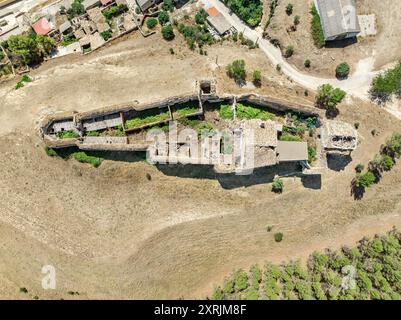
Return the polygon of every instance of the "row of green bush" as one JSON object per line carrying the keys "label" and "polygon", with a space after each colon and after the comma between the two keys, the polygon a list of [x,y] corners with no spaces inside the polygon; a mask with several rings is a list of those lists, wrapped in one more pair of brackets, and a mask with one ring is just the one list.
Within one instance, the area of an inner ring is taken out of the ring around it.
{"label": "row of green bush", "polygon": [[389,100],[392,94],[396,94],[401,99],[401,60],[394,68],[390,69],[383,73],[377,76],[372,82],[370,93],[371,98],[376,101],[380,103],[385,102]]}
{"label": "row of green bush", "polygon": [[160,113],[146,112],[132,119],[126,121],[124,126],[128,129],[135,128],[148,124],[156,122],[160,122],[166,120],[170,118],[170,115],[168,111]]}
{"label": "row of green bush", "polygon": [[314,43],[317,48],[322,48],[325,44],[325,40],[320,17],[317,9],[315,5],[313,5],[311,9],[312,18],[311,27],[312,36]]}
{"label": "row of green bush", "polygon": [[357,300],[386,299],[401,300],[401,233],[395,229],[383,236],[376,236],[371,239],[364,238],[354,247],[344,247],[340,250],[335,251],[315,252],[309,256],[306,267],[299,261],[292,261],[279,265],[268,263],[263,267],[254,264],[248,272],[240,269],[225,279],[223,285],[216,288],[211,296],[212,299],[219,300],[245,299],[250,300],[264,299],[271,300],[285,299],[292,300],[298,299],[303,300]]}
{"label": "row of green bush", "polygon": [[365,189],[380,181],[383,172],[391,170],[395,164],[396,159],[401,158],[401,134],[394,134],[391,138],[387,140],[385,144],[382,146],[379,154],[375,156],[373,160],[369,162],[368,169],[364,174],[363,171],[363,165],[358,165],[356,169],[356,176],[353,180],[351,185],[354,195],[358,197]]}

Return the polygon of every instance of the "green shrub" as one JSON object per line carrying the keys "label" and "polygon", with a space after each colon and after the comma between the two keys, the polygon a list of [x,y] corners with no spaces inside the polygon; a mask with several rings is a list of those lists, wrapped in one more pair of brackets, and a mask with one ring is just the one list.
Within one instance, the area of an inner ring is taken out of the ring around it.
{"label": "green shrub", "polygon": [[58,135],[57,133],[58,138],[63,139],[69,139],[78,138],[80,136],[77,132],[70,130],[66,131],[59,132]]}
{"label": "green shrub", "polygon": [[150,124],[156,122],[160,122],[166,120],[170,118],[170,116],[169,112],[157,113],[153,111],[148,111],[150,112],[145,112],[132,119],[126,121],[125,124],[126,128],[128,129],[140,127],[144,125]]}
{"label": "green shrub", "polygon": [[292,46],[288,46],[285,51],[285,55],[284,53],[285,58],[290,58],[294,53],[294,47]]}
{"label": "green shrub", "polygon": [[28,293],[28,289],[24,287],[22,287],[18,290],[22,293]]}
{"label": "green shrub", "polygon": [[260,86],[261,84],[262,79],[262,75],[260,70],[254,70],[252,76],[253,74],[253,82],[255,86]]}
{"label": "green shrub", "polygon": [[318,89],[318,93],[316,97],[316,104],[318,107],[322,107],[326,109],[334,108],[345,98],[346,94],[347,93],[338,88],[334,88],[329,84],[322,84]]}
{"label": "green shrub", "polygon": [[355,171],[358,173],[361,173],[364,169],[364,165],[363,164],[359,164],[355,167]]}
{"label": "green shrub", "polygon": [[275,177],[272,184],[272,191],[276,193],[282,193],[283,191],[284,186],[284,182],[278,177]]}
{"label": "green shrub", "polygon": [[72,154],[75,160],[82,163],[87,163],[91,164],[95,167],[99,167],[103,160],[103,159],[98,157],[90,156],[89,156],[84,152],[77,152]]}
{"label": "green shrub", "polygon": [[279,139],[281,141],[290,141],[299,142],[303,140],[298,136],[290,134],[282,134]]}
{"label": "green shrub", "polygon": [[109,30],[105,31],[104,31],[100,33],[101,37],[106,41],[107,41],[112,38],[112,32]]}
{"label": "green shrub", "polygon": [[147,180],[150,181],[152,180],[152,178],[150,174],[149,173],[145,173],[147,174],[145,175]]}
{"label": "green shrub", "polygon": [[173,39],[175,37],[173,29],[171,25],[166,25],[168,26],[163,26],[161,30],[162,35],[165,40],[169,41]]}
{"label": "green shrub", "polygon": [[254,119],[269,120],[274,119],[274,114],[271,113],[265,110],[263,110],[257,107],[245,105],[241,103],[237,103],[236,106],[236,115],[238,119]]}
{"label": "green shrub", "polygon": [[146,24],[148,29],[154,29],[156,26],[158,22],[159,21],[155,18],[151,17],[146,20]]}
{"label": "green shrub", "polygon": [[57,152],[52,148],[46,146],[45,149],[46,154],[49,156],[53,157],[58,156]]}
{"label": "green shrub", "polygon": [[308,161],[309,163],[313,163],[316,159],[316,152],[315,148],[312,148],[314,147],[308,145]]}
{"label": "green shrub", "polygon": [[207,12],[202,8],[201,10],[196,13],[195,18],[195,22],[198,24],[205,24],[207,16],[208,16]]}
{"label": "green shrub", "polygon": [[381,103],[385,102],[389,100],[392,94],[396,94],[401,98],[401,60],[397,66],[392,69],[390,69],[374,78],[372,82],[371,87],[369,92],[372,100],[374,100]]}
{"label": "green shrub", "polygon": [[283,233],[279,232],[280,233],[275,233],[274,236],[275,241],[277,242],[281,242],[283,239]]}
{"label": "green shrub", "polygon": [[32,80],[29,76],[25,74],[25,76],[24,74],[19,82],[17,82],[15,89],[17,90],[23,87],[24,87],[25,84],[31,82]]}
{"label": "green shrub", "polygon": [[311,66],[311,62],[308,58],[306,61],[305,59],[304,65],[306,68],[310,68]]}
{"label": "green shrub", "polygon": [[74,37],[75,36],[69,35],[64,35],[62,40],[60,44],[60,45],[64,47],[69,45],[78,41],[79,40]]}
{"label": "green shrub", "polygon": [[300,24],[300,18],[301,20],[300,16],[296,15],[294,18],[294,24],[295,26]]}
{"label": "green shrub", "polygon": [[173,0],[163,0],[162,9],[166,11],[173,12],[174,10],[174,5]]}
{"label": "green shrub", "polygon": [[248,288],[248,276],[246,272],[242,270],[238,270],[234,275],[235,286],[235,290],[240,291],[242,291]]}
{"label": "green shrub", "polygon": [[336,67],[336,77],[339,78],[347,78],[350,72],[350,67],[347,62],[346,64],[345,62],[340,64]]}
{"label": "green shrub", "polygon": [[85,10],[83,4],[82,5],[83,0],[74,0],[71,5],[71,6],[67,11],[68,18],[71,19],[75,17],[79,16],[85,13]]}
{"label": "green shrub", "polygon": [[245,81],[246,76],[245,65],[245,61],[243,60],[236,60],[234,61],[226,67],[227,73],[229,77],[234,79],[238,82]]}
{"label": "green shrub", "polygon": [[222,104],[220,107],[219,114],[222,119],[233,119],[234,115],[234,113],[231,105],[226,105]]}
{"label": "green shrub", "polygon": [[357,174],[356,178],[355,179],[355,183],[356,187],[361,188],[367,188],[374,184],[376,180],[376,179],[373,173],[369,171],[367,172],[362,174]]}
{"label": "green shrub", "polygon": [[127,5],[123,4],[117,4],[119,5],[114,5],[110,7],[109,7],[102,12],[106,20],[110,20],[114,17],[118,16],[127,11],[128,11],[128,9]]}
{"label": "green shrub", "polygon": [[318,12],[314,4],[313,5],[311,9],[311,13],[313,17],[312,19],[311,30],[314,43],[317,48],[322,48],[325,44],[325,40],[320,17]]}
{"label": "green shrub", "polygon": [[286,7],[286,11],[287,15],[292,15],[293,11],[293,7],[294,7],[292,3],[288,3]]}
{"label": "green shrub", "polygon": [[161,25],[165,25],[170,20],[169,15],[167,11],[161,11],[158,16],[158,20]]}

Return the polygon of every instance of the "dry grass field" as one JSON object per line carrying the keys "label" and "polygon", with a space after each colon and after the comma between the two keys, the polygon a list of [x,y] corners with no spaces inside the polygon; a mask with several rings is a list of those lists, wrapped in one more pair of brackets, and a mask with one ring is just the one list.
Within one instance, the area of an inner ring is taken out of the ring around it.
{"label": "dry grass field", "polygon": [[[113,160],[105,160],[98,169],[74,161],[47,157],[36,130],[37,122],[44,114],[60,110],[86,110],[124,102],[149,101],[192,90],[195,79],[213,77],[217,79],[218,90],[226,92],[254,91],[288,100],[312,104],[313,94],[305,98],[304,91],[277,73],[259,51],[240,48],[227,43],[209,48],[207,56],[202,56],[187,49],[180,37],[170,43],[161,40],[158,35],[143,39],[134,34],[90,55],[63,58],[47,62],[31,74],[36,79],[20,90],[14,90],[16,80],[0,84],[0,220],[0,298],[31,299],[37,296],[41,299],[130,298],[202,298],[232,270],[266,260],[277,262],[297,257],[306,257],[312,250],[355,242],[363,236],[388,230],[394,225],[401,226],[401,165],[385,175],[380,184],[369,189],[362,200],[356,201],[349,195],[355,164],[368,162],[378,151],[381,144],[394,132],[401,132],[401,122],[378,107],[352,99],[341,105],[339,119],[360,124],[361,143],[352,156],[352,162],[342,171],[329,170],[320,181],[286,177],[284,194],[275,195],[261,173],[255,177],[237,177],[224,181],[205,171],[188,167],[158,168],[127,154],[116,154]],[[249,84],[244,88],[239,88],[225,75],[224,66],[236,58],[244,58],[249,70],[262,69],[263,87],[256,89]],[[41,267],[47,264],[55,265],[57,275],[57,290],[41,289]],[[284,233],[284,241],[275,244],[272,233],[265,231],[268,225]],[[27,287],[28,293],[19,292],[21,287]],[[170,54],[169,47],[174,47],[175,55]],[[374,138],[370,132],[374,129],[378,132]],[[151,182],[146,177],[146,172],[152,176]],[[80,294],[69,295],[69,290]]]}

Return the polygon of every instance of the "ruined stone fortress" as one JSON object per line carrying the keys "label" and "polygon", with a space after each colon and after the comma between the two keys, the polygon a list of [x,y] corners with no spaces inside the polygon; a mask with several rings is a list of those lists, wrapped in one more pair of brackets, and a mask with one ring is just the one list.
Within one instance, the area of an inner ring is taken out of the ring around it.
{"label": "ruined stone fortress", "polygon": [[[236,119],[236,103],[246,103],[277,112],[284,113],[293,112],[317,118],[319,125],[319,152],[323,157],[328,153],[349,153],[357,147],[358,139],[357,132],[350,124],[337,121],[322,121],[312,107],[292,103],[254,94],[233,95],[216,93],[216,83],[212,80],[201,80],[196,82],[193,94],[173,97],[148,104],[118,105],[82,113],[75,112],[54,114],[46,117],[42,122],[40,129],[43,140],[48,147],[55,149],[59,148],[74,147],[86,151],[115,151],[148,152],[148,159],[153,163],[209,164],[214,166],[214,170],[219,173],[228,173],[277,165],[284,162],[298,162],[302,174],[319,174],[321,168],[311,167],[308,161],[308,144],[302,141],[282,141],[278,138],[283,128],[283,124],[270,120],[244,120]],[[139,139],[133,137],[145,129],[167,124],[183,118],[204,117],[206,104],[223,102],[232,106],[233,118],[229,123],[228,129],[235,139],[235,146],[243,145],[248,137],[246,132],[252,132],[252,139],[247,144],[246,152],[234,153],[224,152],[221,147],[222,141],[209,136],[187,135],[177,132],[175,142],[167,140],[162,143],[156,139],[150,141],[144,137]],[[142,112],[165,110],[165,117],[133,128],[127,127],[126,122],[140,116]],[[174,112],[175,106],[191,103],[197,107],[191,113],[180,115]],[[119,135],[94,135],[93,133],[103,132],[110,130],[118,129]],[[194,151],[190,144],[195,142],[198,149]],[[64,132],[70,132],[71,136],[61,137]],[[212,149],[219,152],[211,153]]]}

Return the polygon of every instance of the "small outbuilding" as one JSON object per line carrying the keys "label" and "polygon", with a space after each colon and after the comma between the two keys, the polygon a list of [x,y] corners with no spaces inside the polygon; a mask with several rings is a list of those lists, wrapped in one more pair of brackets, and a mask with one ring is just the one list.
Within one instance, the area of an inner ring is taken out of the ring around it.
{"label": "small outbuilding", "polygon": [[225,17],[214,7],[212,7],[207,10],[208,15],[207,20],[208,24],[217,32],[219,36],[224,36],[230,33],[230,31],[232,28],[231,24],[227,21]]}
{"label": "small outbuilding", "polygon": [[324,37],[326,41],[342,40],[344,39],[356,37],[361,31],[359,25],[355,2],[354,0],[315,0],[315,5],[320,16]]}

